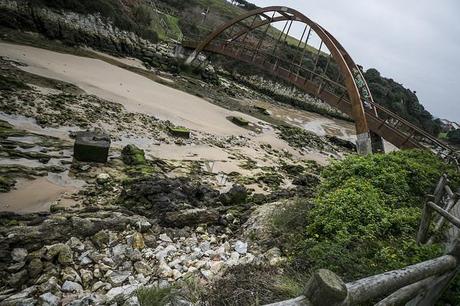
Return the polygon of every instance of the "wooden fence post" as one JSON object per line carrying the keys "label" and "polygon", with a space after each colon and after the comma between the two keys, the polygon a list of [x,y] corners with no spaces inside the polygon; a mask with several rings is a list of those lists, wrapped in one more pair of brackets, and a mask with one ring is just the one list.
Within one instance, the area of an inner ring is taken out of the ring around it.
{"label": "wooden fence post", "polygon": [[426,243],[427,242],[428,236],[429,227],[432,219],[432,210],[430,206],[428,204],[429,201],[434,200],[435,196],[431,195],[429,196],[428,196],[427,200],[424,205],[422,216],[416,240],[418,245]]}
{"label": "wooden fence post", "polygon": [[343,305],[343,304],[347,297],[347,288],[345,284],[340,277],[331,271],[324,269],[320,269],[312,275],[307,285],[305,294],[313,306],[328,305],[328,306]]}

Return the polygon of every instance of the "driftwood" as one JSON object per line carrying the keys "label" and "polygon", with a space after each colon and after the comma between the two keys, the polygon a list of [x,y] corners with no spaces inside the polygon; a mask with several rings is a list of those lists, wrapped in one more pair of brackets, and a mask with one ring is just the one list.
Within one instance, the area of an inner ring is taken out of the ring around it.
{"label": "driftwood", "polygon": [[347,284],[348,296],[348,305],[354,305],[366,302],[382,296],[386,296],[401,288],[415,283],[435,275],[439,275],[454,270],[457,264],[457,260],[454,256],[446,255],[432,260],[427,261],[400,269],[369,277]]}
{"label": "driftwood", "polygon": [[457,270],[451,272],[436,278],[433,283],[431,283],[427,290],[422,291],[418,296],[406,304],[406,306],[430,306],[435,305],[437,300],[441,297],[443,292],[445,291],[449,284],[456,276],[458,272],[458,268]]}
{"label": "driftwood", "polygon": [[425,290],[431,286],[435,281],[437,277],[431,277],[418,282],[402,288],[396,291],[395,292],[379,302],[374,306],[402,305],[403,305],[415,298],[422,290]]}

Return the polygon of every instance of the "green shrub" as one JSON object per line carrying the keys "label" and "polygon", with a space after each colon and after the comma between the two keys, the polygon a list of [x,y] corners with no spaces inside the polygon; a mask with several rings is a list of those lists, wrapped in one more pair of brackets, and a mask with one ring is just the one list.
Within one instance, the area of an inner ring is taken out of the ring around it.
{"label": "green shrub", "polygon": [[169,305],[175,301],[176,301],[177,295],[176,290],[171,287],[164,288],[156,287],[152,287],[148,288],[141,288],[137,290],[137,297],[141,306],[158,306]]}
{"label": "green shrub", "polygon": [[456,130],[449,131],[446,136],[449,141],[455,144],[460,144],[460,129],[456,129]]}
{"label": "green shrub", "polygon": [[426,194],[432,192],[442,173],[448,173],[452,187],[457,187],[460,180],[459,174],[430,152],[419,150],[410,150],[364,157],[360,156],[350,156],[342,161],[336,161],[322,171],[322,181],[310,209],[301,211],[305,224],[302,238],[289,244],[293,264],[307,273],[320,268],[327,268],[339,274],[345,279],[350,280],[402,267],[435,257],[442,253],[441,245],[417,246],[415,239]]}

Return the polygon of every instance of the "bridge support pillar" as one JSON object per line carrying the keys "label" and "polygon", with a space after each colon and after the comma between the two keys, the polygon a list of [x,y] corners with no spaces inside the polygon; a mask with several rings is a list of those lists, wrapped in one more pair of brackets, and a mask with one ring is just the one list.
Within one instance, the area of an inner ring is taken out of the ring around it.
{"label": "bridge support pillar", "polygon": [[385,153],[383,138],[377,134],[371,131],[370,134],[371,141],[372,153]]}
{"label": "bridge support pillar", "polygon": [[359,155],[361,155],[365,156],[371,154],[372,154],[372,148],[371,137],[369,132],[365,132],[367,133],[358,134],[357,137],[357,141],[356,143],[357,147],[357,151]]}

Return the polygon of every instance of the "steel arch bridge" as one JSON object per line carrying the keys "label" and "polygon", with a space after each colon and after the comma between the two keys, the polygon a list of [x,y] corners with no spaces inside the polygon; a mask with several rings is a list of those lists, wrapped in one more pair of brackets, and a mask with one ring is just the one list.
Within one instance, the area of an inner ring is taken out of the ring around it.
{"label": "steel arch bridge", "polygon": [[[358,138],[358,151],[363,154],[371,153],[371,138],[373,151],[384,151],[381,137],[399,148],[431,148],[444,157],[454,156],[454,150],[431,135],[394,113],[375,103],[361,70],[355,63],[343,46],[324,28],[296,10],[281,6],[273,6],[250,11],[218,27],[206,37],[192,38],[184,38],[183,43],[184,48],[195,49],[187,61],[190,65],[202,51],[218,54],[258,67],[267,73],[277,77],[320,99],[354,119]],[[276,23],[284,24],[283,31],[277,30],[272,25]],[[294,28],[302,29],[294,40],[292,33]]]}

